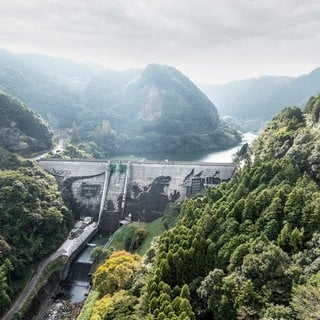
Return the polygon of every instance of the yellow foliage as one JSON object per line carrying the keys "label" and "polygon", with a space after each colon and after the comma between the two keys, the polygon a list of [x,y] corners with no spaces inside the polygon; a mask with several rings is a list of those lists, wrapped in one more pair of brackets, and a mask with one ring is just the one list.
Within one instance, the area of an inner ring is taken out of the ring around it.
{"label": "yellow foliage", "polygon": [[113,312],[114,308],[113,307],[113,302],[110,295],[108,294],[103,297],[103,298],[96,302],[96,303],[93,310],[93,314],[90,319],[91,320],[102,320],[106,318],[106,316]]}
{"label": "yellow foliage", "polygon": [[105,262],[105,263],[98,267],[93,277],[93,284],[95,289],[99,291],[101,296],[106,294],[115,292],[116,290],[124,288],[124,287],[130,279],[133,274],[138,268],[140,264],[140,256],[138,255],[129,253],[125,251],[117,251],[110,256]]}
{"label": "yellow foliage", "polygon": [[286,132],[287,132],[287,126],[282,127],[278,128],[277,133],[277,135],[282,134]]}
{"label": "yellow foliage", "polygon": [[124,290],[119,290],[113,295],[108,294],[98,301],[96,303],[93,309],[93,312],[91,317],[90,320],[100,320],[107,319],[111,318],[112,314],[115,312],[119,314],[124,309],[130,304],[131,296]]}

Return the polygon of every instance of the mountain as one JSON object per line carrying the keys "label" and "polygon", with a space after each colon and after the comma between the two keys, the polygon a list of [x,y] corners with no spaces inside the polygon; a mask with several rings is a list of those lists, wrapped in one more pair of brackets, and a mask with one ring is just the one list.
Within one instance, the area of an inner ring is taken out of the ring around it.
{"label": "mountain", "polygon": [[217,106],[220,114],[234,117],[240,119],[254,119],[269,120],[280,111],[283,107],[296,105],[302,107],[307,101],[309,97],[315,95],[320,92],[320,67],[307,74],[297,77],[267,76],[245,80],[236,81],[220,85],[216,85],[204,84],[199,86]]}
{"label": "mountain", "polygon": [[51,128],[36,111],[31,109],[17,99],[5,93],[0,91],[0,112],[1,116],[0,121],[0,147],[1,147],[8,151],[26,155],[47,150],[52,146],[52,142],[53,132]]}
{"label": "mountain", "polygon": [[[78,112],[83,108],[82,103],[82,92],[79,88],[75,89],[75,85],[69,84],[73,81],[67,81],[66,78],[76,81],[75,72],[67,72],[68,68],[63,67],[67,63],[60,64],[60,68],[57,67],[59,60],[44,57],[23,55],[14,54],[4,50],[0,50],[0,89],[18,98],[32,108],[36,110],[56,128],[70,128],[73,121],[77,119]],[[82,83],[84,80],[84,73],[82,73]],[[86,81],[89,81],[89,74],[88,77]],[[65,70],[63,75],[62,70]]]}
{"label": "mountain", "polygon": [[22,54],[16,54],[19,58],[40,72],[56,80],[56,81],[65,85],[71,90],[78,91],[83,91],[86,86],[91,78],[93,76],[103,70],[103,68],[99,66],[93,64],[85,63],[81,63],[68,59],[48,56],[40,54],[32,54],[28,53]]}
{"label": "mountain", "polygon": [[123,143],[119,142],[120,149],[135,153],[137,149],[142,152],[183,151],[195,151],[226,148],[235,144],[239,141],[239,137],[235,131],[224,127],[220,121],[216,108],[204,94],[186,77],[173,67],[152,64],[147,66],[144,70],[132,70],[121,72],[105,71],[94,77],[87,86],[86,95],[87,108],[90,109],[90,121],[85,121],[87,128],[82,127],[82,131],[93,131],[98,121],[109,121],[112,128],[117,134],[121,135]]}

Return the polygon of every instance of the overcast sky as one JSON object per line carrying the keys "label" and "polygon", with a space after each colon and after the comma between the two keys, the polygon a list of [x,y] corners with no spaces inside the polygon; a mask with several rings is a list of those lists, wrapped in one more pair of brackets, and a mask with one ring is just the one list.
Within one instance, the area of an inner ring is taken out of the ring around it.
{"label": "overcast sky", "polygon": [[146,66],[150,63],[158,63],[174,66],[185,74],[193,81],[199,83],[219,83],[269,74],[280,75],[295,75],[307,73],[320,65],[320,0],[314,0],[0,0],[0,47],[15,52],[34,52],[69,58],[81,61],[91,61],[110,68],[119,70]]}

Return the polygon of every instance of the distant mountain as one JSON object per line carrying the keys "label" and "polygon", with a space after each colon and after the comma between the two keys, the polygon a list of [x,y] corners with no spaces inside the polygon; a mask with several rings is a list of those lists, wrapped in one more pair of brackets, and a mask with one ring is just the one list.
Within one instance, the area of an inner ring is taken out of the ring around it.
{"label": "distant mountain", "polygon": [[39,114],[25,105],[19,100],[0,91],[0,147],[8,151],[24,155],[29,155],[35,152],[40,152],[49,149],[52,145],[53,132],[49,125],[41,118]]}
{"label": "distant mountain", "polygon": [[133,70],[121,72],[105,71],[93,78],[86,90],[87,107],[92,110],[91,117],[96,119],[85,124],[96,125],[97,121],[108,120],[116,133],[120,134],[124,143],[117,144],[129,151],[143,150],[147,152],[173,151],[177,150],[184,151],[196,151],[210,149],[219,149],[231,146],[238,142],[239,136],[233,131],[222,126],[216,108],[204,94],[186,77],[173,67],[151,64],[143,70]]}
{"label": "distant mountain", "polygon": [[[36,110],[56,128],[60,128],[71,127],[73,121],[77,119],[77,115],[82,107],[82,89],[87,83],[94,72],[89,73],[88,69],[85,67],[80,71],[76,72],[77,66],[81,65],[75,63],[67,68],[67,60],[50,58],[44,56],[30,55],[22,55],[14,54],[4,50],[0,50],[0,89],[18,98]],[[82,84],[75,85],[76,79],[80,79],[78,82]]]}
{"label": "distant mountain", "polygon": [[19,58],[40,72],[67,86],[70,90],[81,90],[81,91],[85,88],[92,76],[102,71],[103,67],[87,63],[81,63],[68,59],[53,57],[48,56],[39,54],[29,54],[16,54]]}
{"label": "distant mountain", "polygon": [[254,119],[269,120],[284,107],[296,105],[302,107],[306,102],[310,96],[315,95],[320,92],[320,67],[308,74],[297,77],[265,76],[251,79],[232,82],[221,85],[216,85],[204,84],[199,86],[216,105],[221,115],[226,115],[241,119]]}

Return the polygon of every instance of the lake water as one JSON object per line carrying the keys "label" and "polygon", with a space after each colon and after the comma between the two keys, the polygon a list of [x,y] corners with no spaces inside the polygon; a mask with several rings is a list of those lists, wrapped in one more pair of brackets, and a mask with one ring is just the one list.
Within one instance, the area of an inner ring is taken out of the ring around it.
{"label": "lake water", "polygon": [[203,157],[200,161],[205,162],[216,162],[228,163],[232,162],[232,155],[236,153],[241,147],[243,144],[247,143],[250,145],[252,142],[257,136],[258,135],[250,132],[244,134],[241,143],[235,147],[222,151],[209,153]]}
{"label": "lake water", "polygon": [[236,153],[240,149],[242,145],[246,143],[250,144],[257,136],[257,134],[249,132],[244,134],[241,143],[234,147],[226,150],[220,151],[208,151],[188,153],[173,153],[151,154],[146,154],[139,156],[134,156],[130,155],[130,156],[115,157],[111,160],[143,160],[141,159],[150,160],[162,160],[166,159],[170,161],[193,161],[202,162],[225,163],[232,163],[232,155]]}

